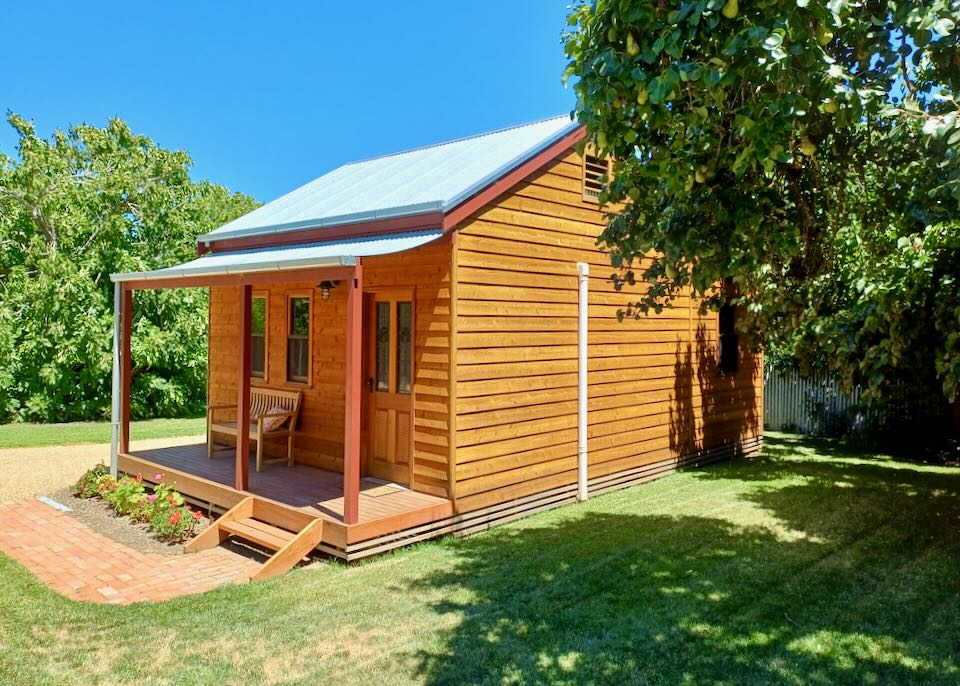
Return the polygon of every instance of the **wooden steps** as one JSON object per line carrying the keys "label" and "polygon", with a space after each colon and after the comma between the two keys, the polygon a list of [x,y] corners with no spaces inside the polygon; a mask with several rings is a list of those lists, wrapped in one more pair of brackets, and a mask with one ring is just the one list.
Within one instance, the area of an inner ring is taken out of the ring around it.
{"label": "wooden steps", "polygon": [[218,546],[231,536],[257,544],[275,552],[257,572],[244,581],[262,580],[286,573],[322,542],[323,533],[323,520],[299,510],[253,496],[247,496],[184,546],[187,552],[194,552]]}

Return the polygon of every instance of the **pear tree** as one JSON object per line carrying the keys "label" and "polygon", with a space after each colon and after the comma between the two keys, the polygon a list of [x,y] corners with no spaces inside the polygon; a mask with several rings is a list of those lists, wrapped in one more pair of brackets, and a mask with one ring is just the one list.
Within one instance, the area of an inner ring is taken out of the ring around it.
{"label": "pear tree", "polygon": [[[713,309],[730,300],[741,306],[739,324],[756,346],[771,345],[795,354],[804,368],[830,368],[848,385],[862,384],[868,400],[882,401],[896,386],[911,383],[921,396],[938,398],[941,411],[957,398],[960,387],[960,131],[957,96],[960,85],[960,5],[954,0],[829,0],[599,0],[574,4],[564,40],[569,64],[564,77],[575,84],[577,116],[602,154],[615,160],[601,200],[614,209],[599,240],[611,251],[615,282],[649,281],[649,294],[625,305],[625,316],[643,316],[689,289]],[[735,291],[715,288],[728,276],[738,285]]]}

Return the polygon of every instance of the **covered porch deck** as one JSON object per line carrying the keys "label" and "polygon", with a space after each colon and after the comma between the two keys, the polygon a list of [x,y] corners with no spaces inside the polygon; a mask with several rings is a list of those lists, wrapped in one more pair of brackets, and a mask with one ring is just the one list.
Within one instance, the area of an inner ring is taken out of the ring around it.
{"label": "covered porch deck", "polygon": [[343,557],[348,557],[351,546],[450,517],[453,504],[447,499],[414,491],[402,486],[367,477],[360,478],[358,501],[358,521],[348,524],[344,520],[344,479],[342,474],[300,464],[294,466],[272,465],[260,472],[250,469],[246,489],[234,489],[236,461],[235,449],[218,450],[213,460],[208,458],[204,442],[167,448],[122,452],[119,456],[119,471],[142,475],[144,480],[153,482],[157,473],[163,473],[165,481],[175,483],[178,490],[196,502],[226,510],[248,495],[255,495],[298,509],[325,520],[322,550]]}

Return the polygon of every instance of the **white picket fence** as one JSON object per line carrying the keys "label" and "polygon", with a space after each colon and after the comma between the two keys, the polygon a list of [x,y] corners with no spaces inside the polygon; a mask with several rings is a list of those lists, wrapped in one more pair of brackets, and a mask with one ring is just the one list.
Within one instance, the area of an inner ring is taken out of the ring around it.
{"label": "white picket fence", "polygon": [[851,394],[843,394],[836,379],[824,374],[818,374],[810,378],[801,377],[798,372],[791,370],[775,370],[766,375],[764,386],[764,427],[771,430],[797,432],[809,435],[837,435],[860,429],[866,418],[864,411],[858,407],[860,399],[860,390],[855,388]]}

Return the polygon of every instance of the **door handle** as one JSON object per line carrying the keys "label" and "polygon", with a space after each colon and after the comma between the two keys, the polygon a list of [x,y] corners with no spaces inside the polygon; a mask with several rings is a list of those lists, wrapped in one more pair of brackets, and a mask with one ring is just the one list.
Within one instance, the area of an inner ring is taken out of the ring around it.
{"label": "door handle", "polygon": [[368,392],[372,392],[373,390],[373,379],[372,377],[367,379],[367,388]]}

